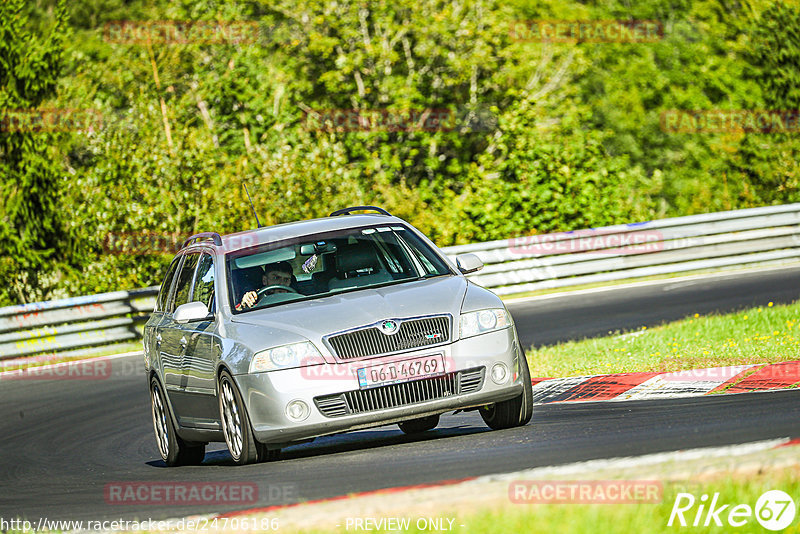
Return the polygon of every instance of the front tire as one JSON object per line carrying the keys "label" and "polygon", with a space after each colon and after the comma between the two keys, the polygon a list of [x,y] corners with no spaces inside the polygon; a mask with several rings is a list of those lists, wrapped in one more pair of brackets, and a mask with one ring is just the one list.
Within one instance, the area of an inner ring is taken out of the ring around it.
{"label": "front tire", "polygon": [[479,412],[484,421],[491,429],[496,430],[522,426],[528,423],[532,419],[533,405],[532,384],[525,354],[518,354],[520,376],[523,382],[523,392],[518,397],[479,408]]}
{"label": "front tire", "polygon": [[155,435],[160,455],[163,461],[170,467],[185,465],[199,465],[203,461],[205,454],[205,444],[192,444],[183,440],[177,435],[167,401],[157,377],[153,376],[150,381],[151,409]]}
{"label": "front tire", "polygon": [[275,449],[270,449],[266,444],[260,443],[256,441],[257,453],[257,463],[276,461],[280,459],[280,454],[281,450],[279,448]]}
{"label": "front tire", "polygon": [[222,371],[219,380],[219,405],[224,437],[230,454],[234,462],[238,465],[245,465],[258,461],[260,444],[255,440],[248,415],[242,398],[231,376],[227,371]]}
{"label": "front tire", "polygon": [[398,423],[399,428],[406,434],[415,434],[431,430],[437,426],[441,415],[433,415],[435,416],[430,416]]}

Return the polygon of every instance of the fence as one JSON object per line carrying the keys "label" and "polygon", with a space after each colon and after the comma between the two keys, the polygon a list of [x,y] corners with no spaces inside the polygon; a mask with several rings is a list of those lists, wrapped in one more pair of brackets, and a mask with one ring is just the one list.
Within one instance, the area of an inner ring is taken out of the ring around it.
{"label": "fence", "polygon": [[[698,215],[570,232],[523,237],[444,248],[444,252],[452,257],[465,253],[476,253],[483,261],[486,267],[468,278],[502,295],[591,283],[598,283],[693,271],[800,262],[800,204],[785,205]],[[140,338],[142,325],[153,307],[157,287],[133,291],[126,291],[0,308],[0,359],[55,353],[61,356],[83,355],[109,348],[105,345],[129,342]]]}
{"label": "fence", "polygon": [[539,236],[532,236],[444,248],[449,256],[471,252],[478,255],[487,265],[469,278],[501,295],[555,288],[701,270],[715,270],[734,266],[773,265],[800,261],[800,203],[682,217]]}
{"label": "fence", "polygon": [[48,357],[56,354],[60,357],[82,356],[109,349],[105,345],[135,341],[141,337],[141,328],[154,306],[158,287],[130,291],[122,291],[0,308],[0,359],[28,356]]}

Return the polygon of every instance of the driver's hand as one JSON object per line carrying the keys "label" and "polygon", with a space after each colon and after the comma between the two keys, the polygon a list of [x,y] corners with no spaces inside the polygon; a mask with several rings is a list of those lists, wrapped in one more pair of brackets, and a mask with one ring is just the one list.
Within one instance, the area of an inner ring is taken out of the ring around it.
{"label": "driver's hand", "polygon": [[248,291],[244,296],[242,300],[242,306],[248,308],[252,307],[256,303],[257,299],[257,291]]}

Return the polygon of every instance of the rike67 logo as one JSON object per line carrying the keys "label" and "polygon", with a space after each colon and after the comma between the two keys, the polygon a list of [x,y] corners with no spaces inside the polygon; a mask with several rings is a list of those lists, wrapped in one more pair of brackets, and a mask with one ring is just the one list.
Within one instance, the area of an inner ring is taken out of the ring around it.
{"label": "rike67 logo", "polygon": [[715,492],[709,500],[709,495],[704,494],[698,499],[690,493],[679,493],[676,497],[667,525],[672,526],[705,526],[716,526],[741,527],[751,522],[753,518],[764,528],[773,531],[783,530],[792,524],[795,518],[796,510],[795,502],[787,493],[780,490],[770,490],[760,496],[753,507],[747,504],[720,503],[720,494]]}

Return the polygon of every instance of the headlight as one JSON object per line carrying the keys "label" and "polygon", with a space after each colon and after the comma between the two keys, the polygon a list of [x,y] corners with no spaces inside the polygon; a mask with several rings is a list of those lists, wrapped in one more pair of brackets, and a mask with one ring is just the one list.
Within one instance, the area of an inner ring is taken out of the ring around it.
{"label": "headlight", "polygon": [[466,338],[487,332],[502,329],[507,327],[511,324],[508,312],[501,308],[483,310],[461,314],[460,319],[460,338]]}
{"label": "headlight", "polygon": [[277,347],[262,351],[255,354],[251,361],[249,368],[250,373],[263,372],[322,364],[326,362],[318,350],[311,342],[306,341]]}

